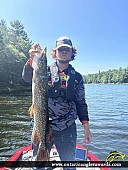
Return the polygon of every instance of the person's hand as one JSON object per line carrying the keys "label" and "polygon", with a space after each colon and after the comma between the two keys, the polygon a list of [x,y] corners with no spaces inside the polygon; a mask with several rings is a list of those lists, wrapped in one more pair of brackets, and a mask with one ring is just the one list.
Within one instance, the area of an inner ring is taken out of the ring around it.
{"label": "person's hand", "polygon": [[36,53],[37,54],[41,55],[41,51],[39,47],[39,44],[34,44],[32,49],[29,50],[30,59],[31,57],[32,59],[35,55],[36,57]]}
{"label": "person's hand", "polygon": [[34,57],[38,54],[40,57],[42,54],[42,52],[39,47],[39,44],[34,44],[32,48],[32,49],[29,50],[30,60],[29,58],[29,63],[32,68],[32,62]]}
{"label": "person's hand", "polygon": [[83,143],[88,144],[90,144],[92,140],[92,138],[89,127],[89,126],[88,122],[87,124],[82,125],[84,126],[84,130],[85,138],[86,138],[83,142]]}

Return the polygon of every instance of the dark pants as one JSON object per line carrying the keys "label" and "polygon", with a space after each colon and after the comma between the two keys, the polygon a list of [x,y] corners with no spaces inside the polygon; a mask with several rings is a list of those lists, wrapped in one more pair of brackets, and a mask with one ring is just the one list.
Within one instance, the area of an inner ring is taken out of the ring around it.
{"label": "dark pants", "polygon": [[[61,161],[74,161],[75,159],[75,154],[76,142],[77,136],[76,129],[76,125],[75,123],[73,124],[69,127],[61,131],[58,131],[52,130],[52,136],[53,134],[52,142],[48,143],[47,141],[47,146],[49,150],[50,151],[53,144],[55,144],[56,147],[60,157]],[[35,160],[38,148],[38,145],[36,145],[32,144],[33,150],[33,157],[34,159],[32,160]],[[72,169],[76,169],[74,168],[69,168]]]}

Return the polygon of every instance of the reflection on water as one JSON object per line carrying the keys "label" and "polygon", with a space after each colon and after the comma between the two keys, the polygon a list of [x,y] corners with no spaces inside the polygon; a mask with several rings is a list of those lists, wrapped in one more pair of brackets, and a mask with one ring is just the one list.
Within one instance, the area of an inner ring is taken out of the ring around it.
{"label": "reflection on water", "polygon": [[[128,148],[127,150],[128,140],[128,122],[127,124],[128,116],[128,85],[123,84],[121,85],[115,85],[86,85],[86,99],[88,106],[90,118],[90,127],[93,139],[92,143],[87,146],[83,145],[94,154],[101,160],[105,160],[110,152],[116,150],[121,153],[127,155],[126,159],[124,160],[128,160]],[[0,96],[0,155],[7,158],[11,156],[17,149],[26,145],[30,144],[31,140],[31,133],[32,129],[30,125],[31,120],[28,114],[28,109],[31,104],[31,98],[30,94],[27,96]],[[78,119],[76,122],[77,123],[78,139],[77,143],[81,144],[84,139],[84,135],[83,128]]]}

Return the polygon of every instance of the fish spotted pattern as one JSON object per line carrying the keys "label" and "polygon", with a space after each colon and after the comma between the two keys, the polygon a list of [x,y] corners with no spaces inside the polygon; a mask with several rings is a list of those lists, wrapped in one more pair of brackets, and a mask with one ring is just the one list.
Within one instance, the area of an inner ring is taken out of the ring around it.
{"label": "fish spotted pattern", "polygon": [[37,161],[49,161],[49,153],[47,148],[46,141],[48,138],[50,141],[50,127],[48,115],[48,95],[47,97],[48,92],[48,88],[47,69],[47,64],[46,51],[46,47],[41,55],[36,55],[33,59],[32,68],[33,66],[33,70],[32,89],[32,105],[29,110],[30,115],[34,114],[34,131],[32,139],[34,144],[37,144],[39,141],[39,145],[36,158]]}

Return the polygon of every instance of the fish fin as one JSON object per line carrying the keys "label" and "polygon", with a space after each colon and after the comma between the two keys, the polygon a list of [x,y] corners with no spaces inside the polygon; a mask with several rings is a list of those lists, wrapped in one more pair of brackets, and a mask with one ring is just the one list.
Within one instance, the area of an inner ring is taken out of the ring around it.
{"label": "fish fin", "polygon": [[47,127],[46,138],[48,142],[51,142],[52,138],[52,133],[50,124],[48,124]]}
{"label": "fish fin", "polygon": [[39,139],[38,135],[35,129],[33,135],[32,140],[34,144],[37,144],[39,140]]}
{"label": "fish fin", "polygon": [[46,161],[46,162],[50,160],[50,156],[49,152],[47,148],[44,149],[43,143],[41,141],[38,148],[37,156],[36,157],[36,161]]}
{"label": "fish fin", "polygon": [[28,112],[31,117],[34,115],[34,104],[32,104],[29,109]]}

